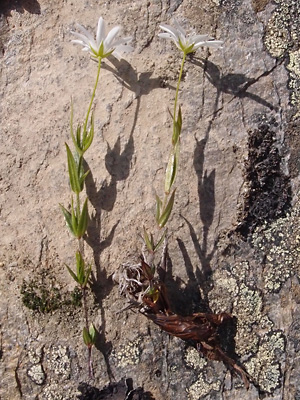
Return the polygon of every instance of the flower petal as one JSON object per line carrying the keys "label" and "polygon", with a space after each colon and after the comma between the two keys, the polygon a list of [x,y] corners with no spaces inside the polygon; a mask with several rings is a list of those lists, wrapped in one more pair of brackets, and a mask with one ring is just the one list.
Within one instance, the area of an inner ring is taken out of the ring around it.
{"label": "flower petal", "polygon": [[105,40],[105,44],[107,51],[113,45],[113,41],[116,35],[117,35],[121,28],[120,26],[115,26],[117,27],[112,28],[108,34]]}
{"label": "flower petal", "polygon": [[80,24],[76,24],[79,29],[81,30],[82,34],[88,38],[90,40],[94,40],[93,36],[81,25]]}
{"label": "flower petal", "polygon": [[182,26],[178,23],[177,19],[175,19],[175,23],[176,29],[180,32],[182,36],[186,36],[186,33]]}
{"label": "flower petal", "polygon": [[104,41],[105,37],[106,26],[105,22],[101,16],[98,21],[97,31],[96,38],[97,45],[99,46],[102,41]]}
{"label": "flower petal", "polygon": [[161,38],[170,39],[174,40],[174,37],[172,36],[168,33],[160,33],[157,35]]}
{"label": "flower petal", "polygon": [[179,32],[174,28],[166,24],[162,24],[160,25],[159,25],[161,29],[165,30],[168,33],[176,40],[178,40],[179,36]]}
{"label": "flower petal", "polygon": [[121,29],[120,25],[112,28],[106,36],[106,26],[105,22],[101,16],[98,21],[97,29],[96,34],[96,39],[82,26],[78,24],[77,25],[80,31],[81,32],[70,32],[78,38],[72,41],[83,46],[83,50],[88,51],[92,57],[99,58],[106,58],[115,51],[118,46],[118,52],[127,51],[127,52],[132,50],[132,47],[127,45],[132,39],[132,37],[118,38],[116,37]]}
{"label": "flower petal", "polygon": [[[71,33],[78,37],[82,42],[88,45],[90,44],[90,39],[85,36],[85,35],[75,32],[71,31]],[[73,40],[72,42],[74,42]]]}

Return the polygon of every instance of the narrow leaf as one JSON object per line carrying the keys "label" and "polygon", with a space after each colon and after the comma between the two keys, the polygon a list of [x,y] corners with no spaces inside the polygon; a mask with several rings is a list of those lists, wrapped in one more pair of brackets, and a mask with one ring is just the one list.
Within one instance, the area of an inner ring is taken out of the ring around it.
{"label": "narrow leaf", "polygon": [[73,129],[73,103],[71,100],[71,110],[70,127],[71,137],[76,150],[79,154],[82,152],[80,146],[80,136],[81,138],[80,132],[81,128],[78,124],[78,126],[76,130],[76,139],[75,137]]}
{"label": "narrow leaf", "polygon": [[76,275],[71,269],[70,267],[69,269],[69,266],[65,264],[65,265],[73,279],[78,283],[80,283],[78,280],[77,276]]}
{"label": "narrow leaf", "polygon": [[86,152],[92,143],[94,136],[94,117],[92,113],[91,120],[91,125],[89,133],[85,138],[84,142],[83,143],[83,152]]}
{"label": "narrow leaf", "polygon": [[154,249],[155,252],[160,246],[163,242],[165,238],[167,230],[167,228],[162,235],[160,239],[156,245]]}
{"label": "narrow leaf", "polygon": [[154,277],[152,268],[142,259],[141,261],[141,265],[143,272],[143,273],[145,276],[149,281],[153,280]]}
{"label": "narrow leaf", "polygon": [[85,264],[81,254],[78,250],[76,253],[76,261],[77,273],[78,283],[82,286],[84,282],[85,278]]}
{"label": "narrow leaf", "polygon": [[59,204],[62,212],[64,216],[65,221],[68,228],[71,232],[74,236],[75,234],[73,230],[72,222],[72,218],[71,214],[63,205]]}
{"label": "narrow leaf", "polygon": [[79,218],[78,225],[77,233],[77,237],[80,238],[83,236],[86,231],[88,223],[88,199],[87,197],[82,208],[81,214]]}
{"label": "narrow leaf", "polygon": [[83,191],[83,186],[86,176],[89,174],[90,170],[86,171],[83,175],[80,176],[80,184],[82,188]]}
{"label": "narrow leaf", "polygon": [[179,141],[175,146],[171,153],[166,171],[165,184],[165,194],[168,195],[175,180],[178,168],[179,152]]}
{"label": "narrow leaf", "polygon": [[150,252],[153,252],[153,246],[151,241],[145,228],[146,227],[143,227],[144,235],[144,239],[146,246]]}
{"label": "narrow leaf", "polygon": [[155,218],[157,222],[158,223],[160,216],[161,209],[162,203],[161,199],[160,199],[157,194],[156,197],[156,209]]}
{"label": "narrow leaf", "polygon": [[75,237],[78,237],[78,233],[77,235],[78,229],[78,217],[74,208],[73,198],[72,197],[71,204],[71,214],[72,232],[73,232]]}
{"label": "narrow leaf", "polygon": [[89,333],[88,329],[85,326],[83,329],[83,339],[86,346],[91,347],[92,345],[92,340]]}
{"label": "narrow leaf", "polygon": [[173,130],[172,143],[174,147],[178,142],[181,133],[182,125],[182,115],[181,108],[179,105],[179,108],[177,120],[174,120],[173,125]]}
{"label": "narrow leaf", "polygon": [[81,190],[80,183],[78,173],[78,166],[71,151],[69,147],[66,142],[67,159],[68,161],[69,178],[72,191],[76,193],[80,193],[82,189]]}
{"label": "narrow leaf", "polygon": [[169,200],[167,205],[164,210],[159,220],[158,224],[160,228],[164,227],[168,220],[172,210],[174,202],[175,197],[175,193],[176,189],[175,188]]}
{"label": "narrow leaf", "polygon": [[97,331],[93,323],[91,323],[89,329],[89,334],[93,345],[94,344],[95,344],[97,333]]}

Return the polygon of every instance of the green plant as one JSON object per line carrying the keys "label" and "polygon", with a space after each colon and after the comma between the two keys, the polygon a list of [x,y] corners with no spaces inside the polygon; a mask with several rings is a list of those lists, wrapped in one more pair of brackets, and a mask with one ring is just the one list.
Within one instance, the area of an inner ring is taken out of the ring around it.
{"label": "green plant", "polygon": [[74,42],[83,46],[86,51],[97,61],[98,65],[96,79],[86,116],[82,125],[78,124],[75,131],[73,125],[73,106],[71,103],[71,108],[70,133],[74,148],[74,152],[72,152],[68,144],[65,144],[67,155],[68,170],[70,185],[73,194],[71,197],[71,204],[69,209],[59,204],[68,228],[71,233],[78,241],[78,249],[76,252],[76,270],[74,271],[67,264],[66,267],[72,277],[80,289],[83,305],[85,324],[83,331],[83,338],[88,350],[88,364],[90,377],[93,377],[93,372],[91,356],[91,352],[96,339],[96,330],[93,324],[89,324],[89,317],[87,301],[87,289],[92,268],[92,266],[85,261],[84,252],[84,236],[87,230],[89,218],[88,205],[88,197],[83,198],[82,194],[86,178],[90,171],[84,171],[83,164],[85,154],[92,144],[94,136],[94,119],[92,108],[100,75],[102,60],[114,53],[118,57],[120,52],[125,50],[130,50],[130,46],[125,45],[132,40],[130,37],[124,38],[117,38],[121,27],[114,27],[106,36],[106,28],[104,20],[100,17],[98,23],[96,39],[81,25],[77,25],[81,33],[72,32],[77,38]]}

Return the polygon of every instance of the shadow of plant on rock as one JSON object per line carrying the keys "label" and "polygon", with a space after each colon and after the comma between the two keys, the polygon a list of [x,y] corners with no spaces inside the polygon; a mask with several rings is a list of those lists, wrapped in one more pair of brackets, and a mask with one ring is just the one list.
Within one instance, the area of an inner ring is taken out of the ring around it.
{"label": "shadow of plant on rock", "polygon": [[131,378],[127,379],[123,379],[118,382],[112,383],[100,390],[86,383],[81,383],[78,388],[81,393],[77,398],[80,400],[155,400],[150,392],[146,392],[140,387],[133,389],[133,382]]}
{"label": "shadow of plant on rock", "polygon": [[[263,72],[258,76],[254,78],[248,77],[241,73],[231,73],[223,75],[222,74],[219,67],[215,64],[207,59],[202,59],[191,56],[190,60],[192,63],[203,68],[205,75],[208,79],[217,89],[217,93],[214,113],[216,113],[222,109],[226,105],[236,98],[247,98],[271,110],[277,111],[277,107],[273,105],[273,104],[254,93],[249,92],[248,89],[262,78],[269,75],[281,64],[283,60],[278,61],[271,69]],[[218,105],[221,93],[231,94],[233,97],[226,103],[219,108]]]}

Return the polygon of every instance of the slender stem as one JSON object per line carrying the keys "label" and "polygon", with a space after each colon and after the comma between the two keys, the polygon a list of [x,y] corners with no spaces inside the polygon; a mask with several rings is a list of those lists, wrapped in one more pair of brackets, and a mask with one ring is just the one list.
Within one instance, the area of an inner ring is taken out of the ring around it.
{"label": "slender stem", "polygon": [[85,325],[87,329],[88,330],[89,330],[89,326],[88,313],[87,298],[86,287],[82,287],[82,293],[83,305],[84,313]]}
{"label": "slender stem", "polygon": [[173,133],[175,129],[176,115],[177,105],[179,89],[180,84],[183,72],[183,69],[186,57],[186,55],[184,52],[183,58],[181,63],[181,67],[176,90],[174,106],[173,121]]}
{"label": "slender stem", "polygon": [[83,130],[84,134],[85,134],[88,122],[91,109],[97,87],[100,73],[101,67],[101,62],[102,60],[100,56],[98,62],[98,67],[96,80],[92,95],[89,106],[86,117],[84,125],[84,129]]}
{"label": "slender stem", "polygon": [[88,361],[89,375],[90,379],[94,379],[93,367],[92,360],[92,347],[89,346],[88,349]]}
{"label": "slender stem", "polygon": [[[88,332],[89,332],[89,326],[88,311],[87,298],[86,287],[82,287],[82,293],[83,305],[85,322],[85,326]],[[92,380],[94,376],[93,372],[92,357],[92,346],[88,346],[87,351],[88,349],[88,366],[89,376]]]}
{"label": "slender stem", "polygon": [[[179,90],[180,85],[182,77],[184,65],[186,57],[186,53],[183,53],[183,57],[182,59],[180,71],[178,80],[177,85],[176,91],[174,104],[173,121],[173,135],[175,134],[176,116],[177,107]],[[169,195],[165,193],[164,196],[162,207],[162,211],[163,210],[165,209],[168,198]]]}

